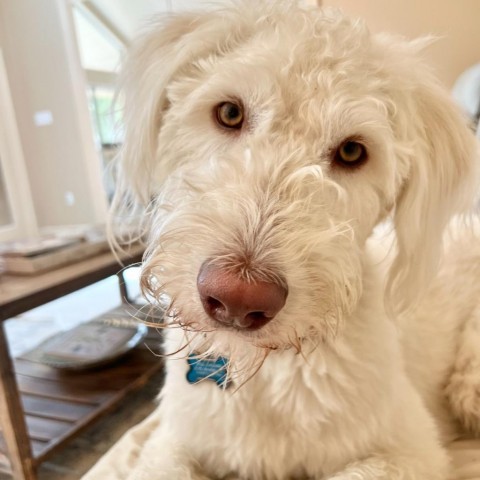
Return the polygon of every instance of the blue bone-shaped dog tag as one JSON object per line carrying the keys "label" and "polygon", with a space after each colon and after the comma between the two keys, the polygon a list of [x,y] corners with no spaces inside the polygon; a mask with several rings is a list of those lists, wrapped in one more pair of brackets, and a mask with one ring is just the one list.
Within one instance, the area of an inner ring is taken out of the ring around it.
{"label": "blue bone-shaped dog tag", "polygon": [[190,368],[186,377],[188,382],[192,384],[196,384],[205,379],[212,380],[220,387],[227,388],[230,384],[227,378],[227,371],[228,359],[221,357],[212,358],[212,357],[203,358],[193,353],[186,358]]}

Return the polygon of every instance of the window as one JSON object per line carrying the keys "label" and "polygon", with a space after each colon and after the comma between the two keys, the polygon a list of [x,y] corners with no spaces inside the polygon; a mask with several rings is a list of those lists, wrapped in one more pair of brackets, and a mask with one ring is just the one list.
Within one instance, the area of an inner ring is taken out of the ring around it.
{"label": "window", "polygon": [[88,4],[77,3],[73,8],[73,15],[81,62],[83,68],[86,74],[87,84],[87,95],[96,144],[101,155],[104,172],[104,184],[110,200],[114,190],[114,183],[110,167],[112,159],[116,156],[118,146],[121,141],[121,133],[118,129],[121,122],[121,110],[115,106],[115,88],[117,76],[117,72],[125,47],[121,40],[111,31],[94,9],[89,9]]}
{"label": "window", "polygon": [[116,72],[119,66],[124,47],[120,41],[115,38],[95,15],[88,10],[76,5],[73,9],[73,15],[82,66],[85,70],[89,70],[107,72]]}

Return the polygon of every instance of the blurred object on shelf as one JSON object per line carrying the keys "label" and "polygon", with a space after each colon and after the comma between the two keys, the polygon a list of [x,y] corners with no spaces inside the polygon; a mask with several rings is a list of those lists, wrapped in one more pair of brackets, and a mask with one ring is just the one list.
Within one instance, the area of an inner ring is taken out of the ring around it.
{"label": "blurred object on shelf", "polygon": [[9,273],[22,274],[34,274],[63,266],[98,254],[109,249],[104,226],[81,225],[68,227],[52,227],[44,230],[40,237],[30,238],[0,244],[0,255],[4,271]]}
{"label": "blurred object on shelf", "polygon": [[27,353],[23,354],[22,358],[46,364],[52,367],[68,370],[83,370],[102,367],[111,364],[126,354],[142,342],[148,333],[147,323],[161,325],[163,317],[163,311],[147,308],[143,305],[129,304],[123,304],[118,307],[74,328],[52,336]]}

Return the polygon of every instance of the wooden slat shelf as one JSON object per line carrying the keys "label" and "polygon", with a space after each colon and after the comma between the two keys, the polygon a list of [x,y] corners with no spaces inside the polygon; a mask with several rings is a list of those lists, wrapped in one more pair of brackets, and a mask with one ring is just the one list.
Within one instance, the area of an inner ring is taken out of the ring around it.
{"label": "wooden slat shelf", "polygon": [[[162,361],[143,345],[135,349],[114,365],[91,371],[67,372],[19,357],[13,360],[14,369],[22,404],[24,408],[27,427],[35,464],[42,462],[52,454],[67,441],[87,427],[100,416],[111,410],[129,393],[143,386],[152,375],[162,368]],[[6,446],[0,431],[0,461],[6,453]],[[159,337],[157,332],[152,332],[152,336],[158,345]]]}
{"label": "wooden slat shelf", "polygon": [[[143,386],[152,375],[162,368],[162,361],[146,348],[137,348],[120,362],[105,369],[88,372],[65,373],[22,358],[11,359],[3,321],[101,280],[111,275],[118,275],[121,298],[129,301],[120,265],[114,255],[108,252],[48,272],[32,276],[6,275],[0,276],[0,430],[0,471],[12,471],[15,480],[35,480],[38,465],[102,415],[114,409],[127,394]],[[142,262],[143,246],[137,245],[121,256],[122,264],[128,266]],[[154,352],[160,341],[158,331],[152,331]]]}
{"label": "wooden slat shelf", "polygon": [[74,422],[91,413],[95,407],[94,405],[84,405],[77,403],[73,405],[71,403],[61,400],[42,398],[44,397],[34,396],[27,394],[23,394],[21,399],[25,414],[33,416],[49,418],[54,413],[58,419],[68,421]]}

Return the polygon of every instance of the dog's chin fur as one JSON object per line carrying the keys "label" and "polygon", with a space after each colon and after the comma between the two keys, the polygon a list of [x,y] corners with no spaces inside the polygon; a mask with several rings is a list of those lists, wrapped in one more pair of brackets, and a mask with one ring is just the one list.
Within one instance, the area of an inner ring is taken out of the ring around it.
{"label": "dog's chin fur", "polygon": [[[216,12],[181,15],[154,23],[133,49],[124,71],[125,141],[121,157],[114,216],[131,212],[132,205],[144,202],[143,220],[149,237],[142,278],[143,291],[155,302],[167,303],[166,353],[168,357],[166,382],[161,395],[162,423],[145,448],[134,478],[170,479],[238,478],[252,480],[322,479],[349,480],[446,480],[449,462],[441,444],[458,434],[455,417],[471,430],[480,430],[479,374],[472,368],[480,362],[472,337],[480,342],[480,314],[474,298],[480,298],[478,237],[451,242],[450,254],[444,254],[443,239],[451,218],[471,208],[478,177],[477,144],[465,120],[421,60],[421,50],[428,42],[371,34],[361,21],[351,20],[334,10],[298,6],[292,2],[242,1]],[[197,276],[205,263],[235,275],[245,283],[270,282],[289,292],[286,303],[274,319],[256,331],[221,327],[205,313],[197,288]],[[220,388],[208,379],[197,385],[186,383],[187,355],[228,358],[229,389]],[[241,129],[220,127],[214,115],[218,104],[233,101],[245,110]],[[347,140],[362,142],[367,152],[362,163],[351,167],[338,161],[338,147]],[[372,232],[386,221],[394,239],[386,249]]]}

